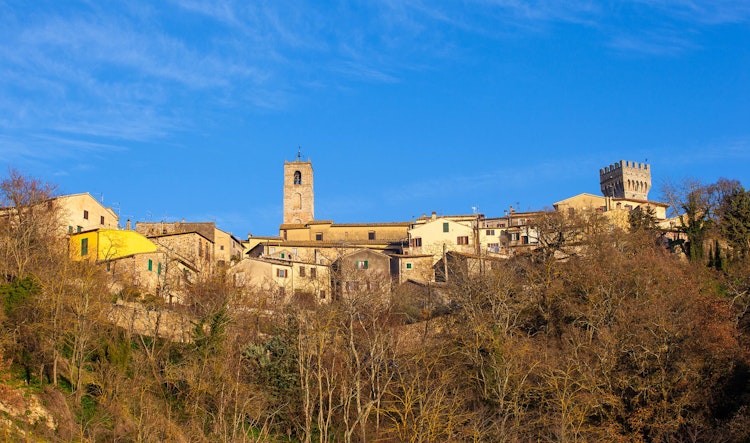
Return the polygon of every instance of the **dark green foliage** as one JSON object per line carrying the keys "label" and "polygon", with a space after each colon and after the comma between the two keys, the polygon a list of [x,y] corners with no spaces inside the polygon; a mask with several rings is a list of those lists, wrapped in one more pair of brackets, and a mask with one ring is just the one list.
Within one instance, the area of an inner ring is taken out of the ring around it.
{"label": "dark green foliage", "polygon": [[0,297],[2,298],[4,310],[7,316],[12,317],[34,296],[39,294],[40,288],[34,277],[27,277],[15,280],[11,283],[0,285]]}
{"label": "dark green foliage", "polygon": [[750,249],[750,192],[744,190],[740,185],[730,193],[725,196],[719,210],[720,215],[719,224],[719,228],[720,232],[734,251],[737,256],[741,258],[747,256]]}
{"label": "dark green foliage", "polygon": [[656,230],[658,221],[655,210],[649,206],[639,206],[628,213],[628,221],[632,232],[648,230]]}
{"label": "dark green foliage", "polygon": [[710,209],[701,204],[701,198],[699,190],[689,193],[686,203],[683,204],[682,209],[685,212],[680,217],[681,227],[681,231],[687,235],[687,240],[683,246],[685,255],[692,261],[696,262],[704,260],[704,245],[707,235],[713,224],[711,217]]}

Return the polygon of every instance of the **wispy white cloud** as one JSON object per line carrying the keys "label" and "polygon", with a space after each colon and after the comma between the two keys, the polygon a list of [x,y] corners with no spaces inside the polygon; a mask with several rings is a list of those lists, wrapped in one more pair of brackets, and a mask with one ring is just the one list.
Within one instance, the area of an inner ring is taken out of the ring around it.
{"label": "wispy white cloud", "polygon": [[[324,5],[300,0],[292,5],[272,2],[176,0],[170,4],[139,3],[106,7],[91,3],[76,4],[69,12],[64,6],[16,8],[2,3],[0,58],[0,126],[9,134],[27,135],[22,129],[34,128],[31,135],[53,130],[81,140],[81,151],[90,137],[98,137],[103,144],[118,144],[124,141],[156,141],[193,122],[193,108],[233,109],[244,106],[277,110],[286,108],[309,88],[346,91],[349,84],[399,82],[411,72],[439,68],[441,64],[459,63],[465,55],[465,36],[477,36],[498,41],[557,32],[557,24],[571,24],[596,30],[603,44],[619,51],[656,56],[674,56],[700,47],[699,36],[705,27],[750,21],[750,3],[730,0],[631,0],[624,2],[585,0],[469,0],[465,2],[437,3],[420,0],[386,0],[379,2],[343,2]],[[200,28],[200,39],[192,35],[192,27]]]}

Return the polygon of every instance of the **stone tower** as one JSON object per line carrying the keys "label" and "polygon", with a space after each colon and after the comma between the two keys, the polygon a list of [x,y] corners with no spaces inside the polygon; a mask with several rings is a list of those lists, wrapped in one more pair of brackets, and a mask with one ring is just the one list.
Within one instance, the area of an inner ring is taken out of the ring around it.
{"label": "stone tower", "polygon": [[637,200],[648,200],[648,193],[651,187],[651,175],[649,165],[645,163],[640,163],[621,160],[600,170],[600,179],[601,191],[605,197],[610,197]]}
{"label": "stone tower", "polygon": [[314,202],[313,179],[313,169],[310,161],[301,161],[299,152],[296,160],[291,162],[284,161],[283,214],[283,224],[303,224],[314,220]]}

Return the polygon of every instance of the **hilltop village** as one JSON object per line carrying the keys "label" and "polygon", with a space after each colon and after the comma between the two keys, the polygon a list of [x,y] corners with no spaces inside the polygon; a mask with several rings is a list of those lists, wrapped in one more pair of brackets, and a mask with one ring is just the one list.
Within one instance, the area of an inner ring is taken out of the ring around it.
{"label": "hilltop village", "polygon": [[[185,285],[216,269],[226,269],[236,286],[271,294],[277,304],[297,303],[306,304],[324,303],[352,292],[375,290],[387,295],[394,285],[411,285],[421,289],[432,283],[444,283],[457,273],[481,273],[507,258],[535,250],[542,240],[534,221],[547,214],[543,211],[519,212],[511,207],[501,216],[486,216],[482,214],[426,215],[412,221],[394,221],[379,223],[340,223],[315,218],[314,172],[312,163],[298,158],[284,163],[283,217],[278,236],[237,238],[211,222],[127,222],[122,230],[117,214],[86,193],[56,197],[69,233],[71,259],[100,262],[112,277],[139,290],[162,298],[169,304],[180,303]],[[627,226],[630,212],[636,210],[651,214],[667,232],[669,227],[666,217],[667,204],[648,200],[651,183],[651,170],[648,164],[626,161],[618,161],[599,170],[601,195],[584,193],[553,203],[555,212],[568,215],[589,211],[601,212],[613,225]]]}
{"label": "hilltop village", "polygon": [[651,169],[647,164],[619,161],[599,169],[601,195],[582,193],[554,203],[549,211],[520,212],[510,208],[502,216],[429,214],[407,222],[345,223],[316,219],[313,164],[298,158],[284,163],[283,212],[278,236],[237,238],[209,221],[125,222],[89,194],[52,196],[52,186],[12,171],[0,185],[0,267],[5,276],[0,291],[0,439],[7,441],[345,442],[692,441],[750,441],[750,194],[736,181],[725,180],[693,190],[674,206],[684,211],[677,219],[666,218],[667,204],[649,200]]}

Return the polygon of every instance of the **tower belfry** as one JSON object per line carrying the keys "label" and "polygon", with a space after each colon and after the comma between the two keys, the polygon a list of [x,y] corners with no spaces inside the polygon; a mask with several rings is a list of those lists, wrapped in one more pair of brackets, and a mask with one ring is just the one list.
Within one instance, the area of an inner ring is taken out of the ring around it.
{"label": "tower belfry", "polygon": [[314,220],[314,202],[313,179],[313,169],[310,160],[302,161],[301,156],[301,148],[298,148],[298,152],[295,161],[290,162],[284,161],[283,216],[283,224],[304,224]]}

